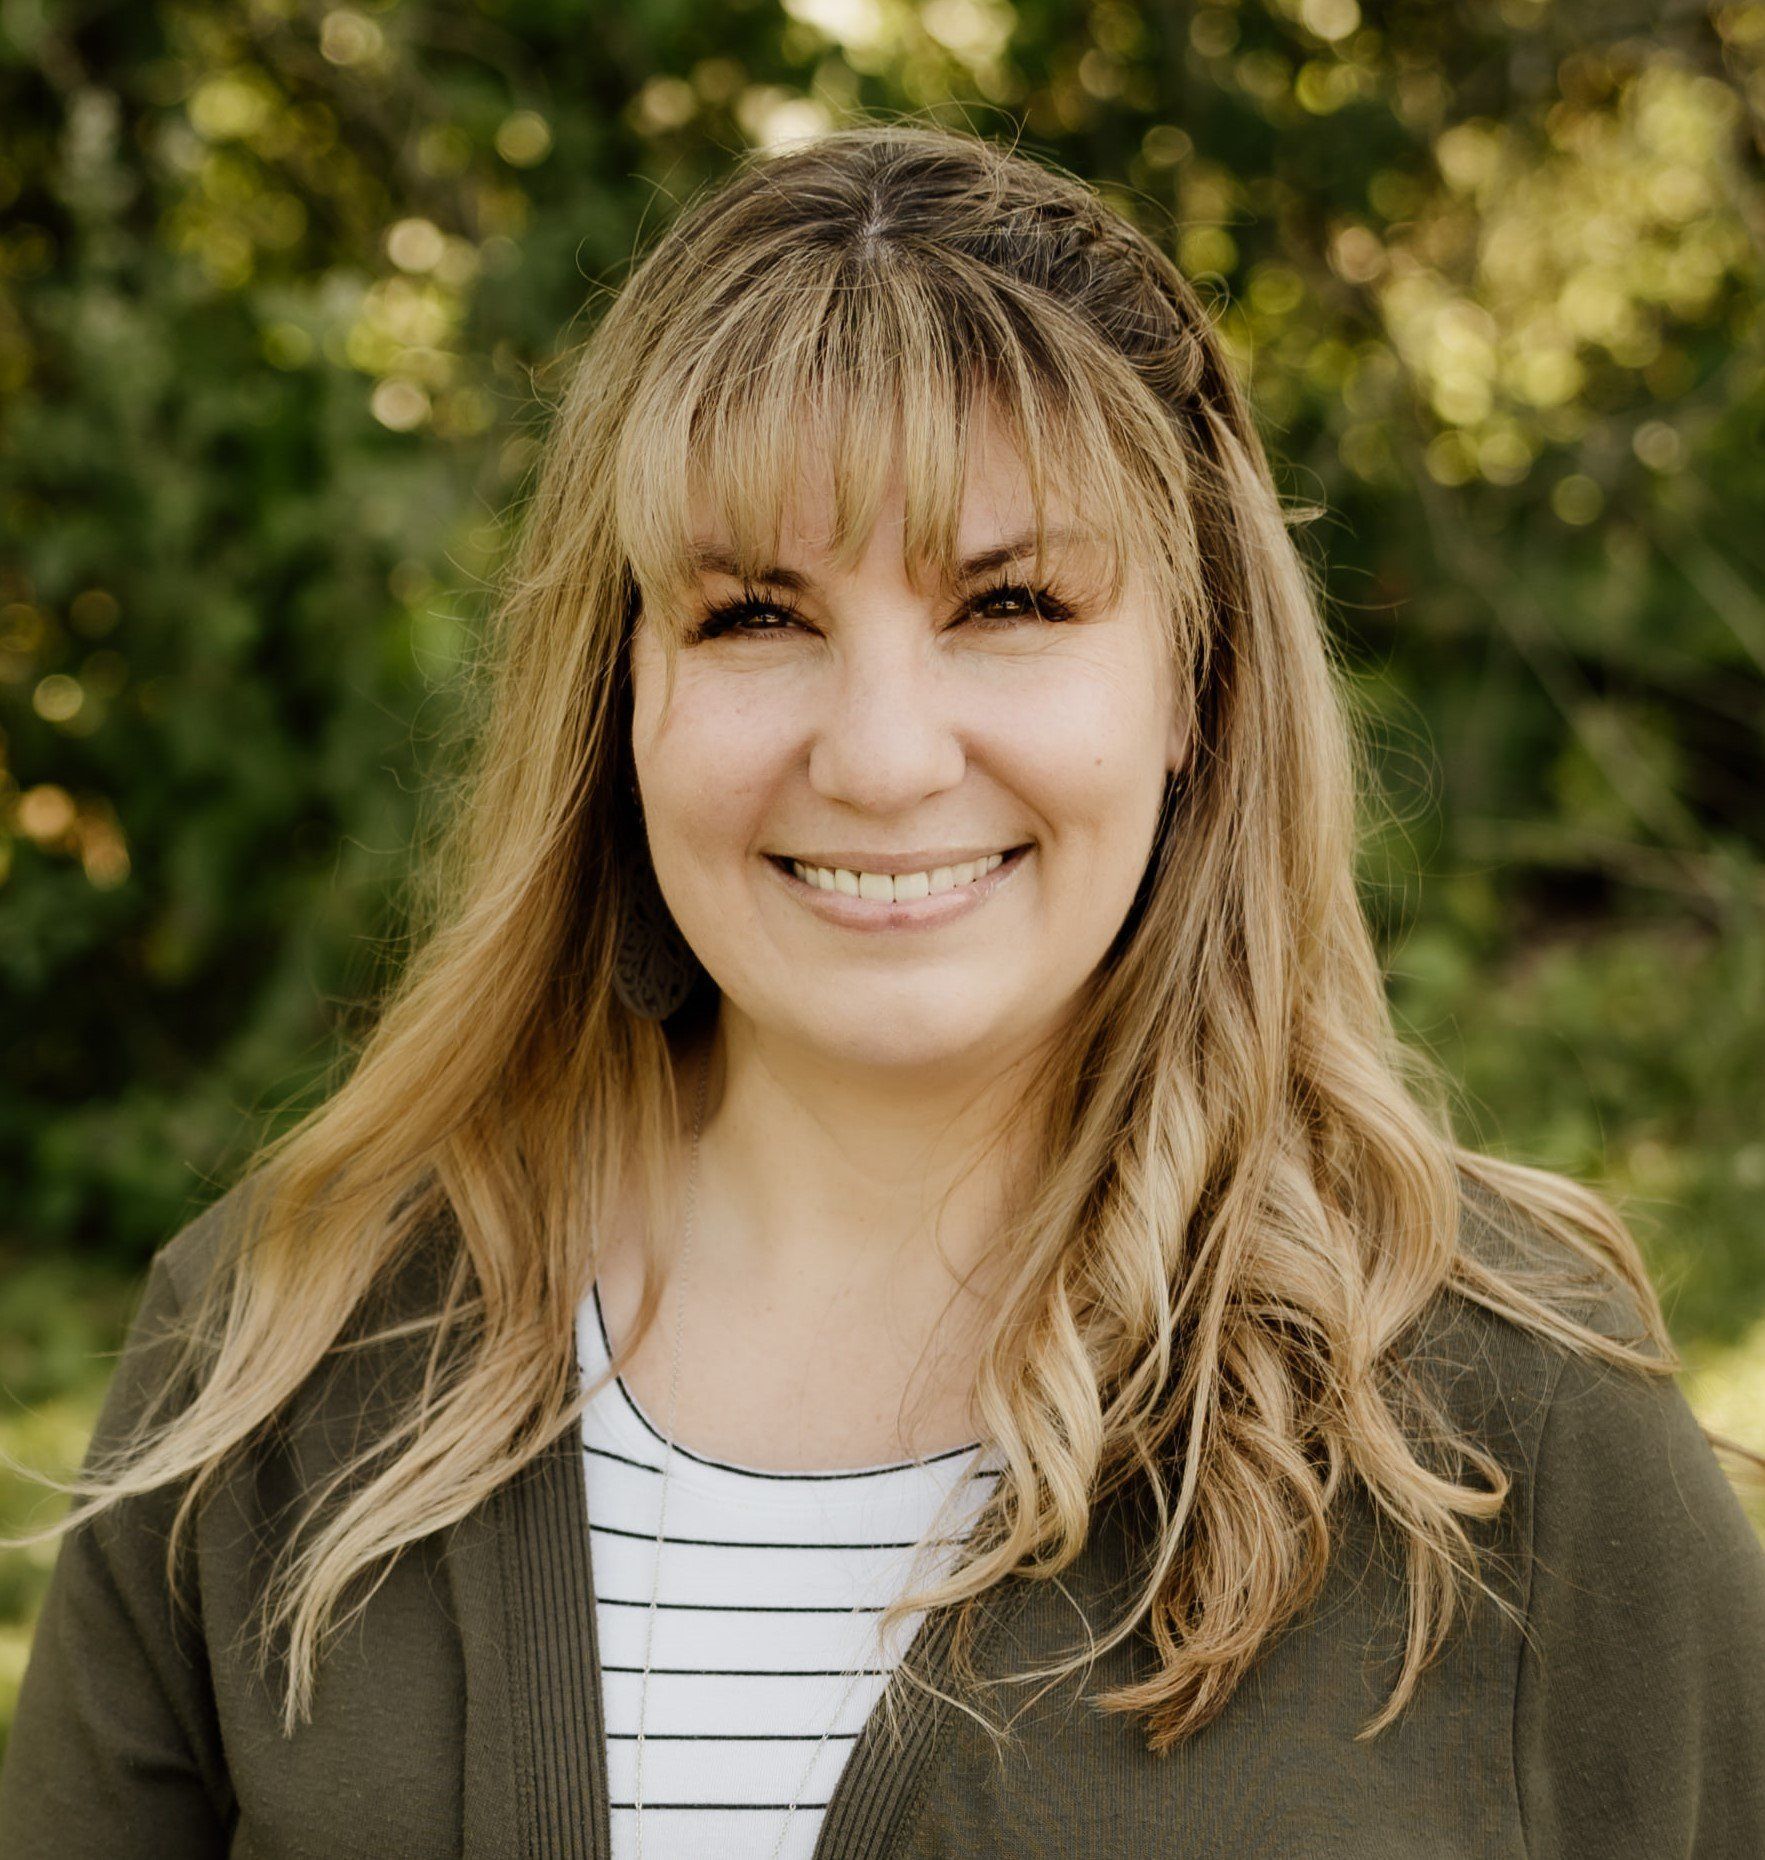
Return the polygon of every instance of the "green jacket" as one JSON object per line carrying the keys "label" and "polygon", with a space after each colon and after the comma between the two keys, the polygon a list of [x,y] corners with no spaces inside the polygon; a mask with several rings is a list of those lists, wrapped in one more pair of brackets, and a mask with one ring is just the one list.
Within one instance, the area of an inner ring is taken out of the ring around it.
{"label": "green jacket", "polygon": [[[1540,1860],[1758,1860],[1765,1855],[1765,1553],[1676,1385],[1564,1354],[1451,1293],[1427,1313],[1416,1346],[1456,1422],[1484,1439],[1516,1480],[1501,1518],[1473,1528],[1489,1577],[1524,1612],[1526,1635],[1479,1595],[1397,1725],[1364,1743],[1354,1733],[1386,1698],[1405,1630],[1402,1567],[1357,1487],[1343,1501],[1332,1574],[1320,1600],[1272,1646],[1215,1720],[1168,1756],[1151,1756],[1131,1722],[1088,1708],[1076,1679],[1027,1710],[1002,1755],[970,1717],[909,1695],[906,1739],[893,1745],[874,1716],[827,1810],[817,1855],[842,1860],[1177,1857],[1187,1860]],[[66,1537],[39,1622],[0,1783],[0,1860],[400,1859],[607,1860],[610,1838],[581,1451],[567,1436],[464,1521],[409,1548],[319,1671],[313,1722],[283,1740],[272,1694],[240,1649],[286,1506],[349,1445],[376,1402],[398,1395],[416,1354],[407,1339],[388,1359],[344,1352],[199,1515],[193,1561],[199,1620],[169,1610],[162,1571],[170,1492],[131,1502]],[[1126,1567],[1123,1534],[1104,1516],[1063,1584],[1015,1580],[1000,1591],[980,1659],[993,1672],[1072,1646],[1080,1607],[1101,1622],[1107,1592]],[[161,1326],[190,1300],[238,1203],[235,1190],[161,1249],[98,1427],[110,1439],[163,1368]],[[1133,1644],[1100,1661],[1093,1686],[1145,1670],[1146,1650]],[[432,1295],[431,1265],[393,1289],[393,1303]],[[1622,1324],[1616,1305],[1589,1305],[1603,1329]],[[1473,1245],[1504,1245],[1475,1222]]]}

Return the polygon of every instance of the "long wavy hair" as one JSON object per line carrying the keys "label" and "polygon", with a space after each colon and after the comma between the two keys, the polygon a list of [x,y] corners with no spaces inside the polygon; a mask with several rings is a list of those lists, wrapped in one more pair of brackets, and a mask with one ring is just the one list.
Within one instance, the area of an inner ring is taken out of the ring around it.
{"label": "long wavy hair", "polygon": [[[1149,1499],[1150,1534],[1135,1593],[1074,1662],[1139,1631],[1157,1650],[1151,1674],[1100,1696],[1164,1750],[1213,1718],[1270,1639],[1321,1587],[1339,1484],[1353,1477],[1404,1535],[1411,1607],[1404,1665],[1367,1738],[1394,1720],[1444,1640],[1478,1555],[1464,1523],[1500,1512],[1510,1479],[1477,1441],[1455,1437],[1403,1360],[1404,1333],[1445,1287],[1570,1349],[1660,1375],[1680,1368],[1638,1245],[1614,1208],[1583,1184],[1461,1147],[1433,1064],[1397,1038],[1355,880],[1358,816],[1373,783],[1312,585],[1240,388],[1203,304],[1170,258],[1080,179],[979,136],[902,121],[860,121],[789,149],[748,156],[676,216],[571,354],[468,693],[469,742],[418,868],[411,947],[335,1090],[252,1158],[249,1226],[186,1319],[193,1394],[77,1475],[62,1531],[132,1495],[183,1482],[166,1567],[175,1590],[177,1538],[209,1483],[359,1331],[376,1293],[438,1223],[453,1236],[435,1308],[401,1326],[428,1336],[428,1371],[408,1407],[314,1493],[266,1588],[262,1626],[285,1653],[284,1730],[309,1717],[316,1666],[402,1547],[459,1519],[580,1420],[573,1326],[620,1183],[635,1171],[652,1235],[671,1235],[679,1211],[680,1047],[715,1015],[714,987],[667,1025],[632,1015],[611,982],[647,850],[632,778],[629,643],[640,616],[658,629],[670,679],[691,608],[691,518],[715,510],[747,565],[767,560],[809,443],[823,441],[836,490],[835,556],[855,562],[898,466],[910,566],[952,574],[969,439],[983,402],[1002,417],[1026,465],[1039,527],[1051,492],[1105,541],[1114,590],[1130,565],[1149,575],[1194,736],[1130,911],[1024,1101],[1040,1145],[996,1242],[1001,1270],[973,1399],[1004,1474],[953,1570],[895,1604],[951,1610],[960,1648],[986,1594],[1011,1573],[1053,1579],[1078,1556],[1099,1502],[1131,1487]],[[1548,1270],[1474,1257],[1460,1231],[1469,1194],[1496,1225],[1558,1239]],[[1635,1306],[1629,1342],[1573,1316],[1601,1289]],[[666,1259],[653,1243],[624,1362],[657,1312]],[[1431,1434],[1481,1478],[1446,1478],[1427,1450]]]}

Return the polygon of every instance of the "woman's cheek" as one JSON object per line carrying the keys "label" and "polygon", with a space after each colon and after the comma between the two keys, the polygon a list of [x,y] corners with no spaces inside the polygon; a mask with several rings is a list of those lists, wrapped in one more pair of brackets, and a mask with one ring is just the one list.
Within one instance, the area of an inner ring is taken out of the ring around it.
{"label": "woman's cheek", "polygon": [[1125,808],[1137,810],[1149,779],[1162,775],[1163,731],[1155,726],[1145,686],[1124,674],[1101,672],[1089,679],[1073,678],[1069,669],[1059,687],[1042,695],[1033,712],[1019,718],[1006,739],[1017,746],[1014,758],[1031,790],[1044,797],[1050,817],[1109,819]]}
{"label": "woman's cheek", "polygon": [[683,672],[672,709],[651,741],[648,758],[654,785],[645,785],[654,813],[665,814],[675,835],[700,859],[743,849],[764,827],[764,810],[776,789],[787,752],[779,718],[753,699],[721,693],[715,685],[690,681]]}

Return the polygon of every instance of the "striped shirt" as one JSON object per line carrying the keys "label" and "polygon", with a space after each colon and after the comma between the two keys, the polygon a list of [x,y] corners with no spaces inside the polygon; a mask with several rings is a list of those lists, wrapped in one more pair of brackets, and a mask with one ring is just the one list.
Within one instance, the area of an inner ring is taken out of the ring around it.
{"label": "striped shirt", "polygon": [[[642,1781],[644,1860],[718,1855],[721,1860],[809,1860],[826,1806],[856,1738],[921,1617],[911,1616],[885,1646],[876,1631],[882,1606],[904,1587],[914,1555],[948,1497],[953,1505],[938,1529],[942,1544],[958,1539],[997,1476],[975,1445],[896,1465],[837,1472],[767,1472],[711,1459],[675,1446],[671,1467],[645,1727]],[[615,1860],[636,1854],[636,1742],[665,1441],[618,1378],[596,1393],[582,1416]],[[576,1325],[584,1380],[599,1381],[611,1357],[597,1290],[584,1300]]]}

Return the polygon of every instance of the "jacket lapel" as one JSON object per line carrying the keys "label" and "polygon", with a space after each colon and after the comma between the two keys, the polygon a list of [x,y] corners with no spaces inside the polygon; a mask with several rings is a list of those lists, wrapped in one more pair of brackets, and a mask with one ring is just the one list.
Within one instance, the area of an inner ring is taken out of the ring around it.
{"label": "jacket lapel", "polygon": [[[906,1683],[898,1674],[888,1683],[898,1705],[898,1735],[889,1727],[886,1693],[868,1717],[831,1797],[814,1851],[814,1860],[883,1860],[909,1838],[953,1714],[948,1700]],[[957,1686],[951,1661],[952,1617],[946,1613],[925,1617],[904,1657],[943,1694]],[[1019,1617],[1032,1594],[1029,1583],[1008,1577],[992,1594],[974,1633],[969,1655],[977,1664]]]}
{"label": "jacket lapel", "polygon": [[[445,1556],[453,1616],[460,1635],[465,1678],[465,1745],[462,1755],[462,1860],[483,1860],[510,1847],[513,1830],[528,1820],[516,1764],[512,1709],[514,1673],[509,1666],[501,1514],[503,1495],[499,1490],[450,1531]],[[528,1852],[525,1841],[516,1851]]]}
{"label": "jacket lapel", "polygon": [[582,1460],[574,1435],[566,1433],[455,1528],[446,1557],[466,1673],[463,1860],[610,1860],[610,1818]]}

